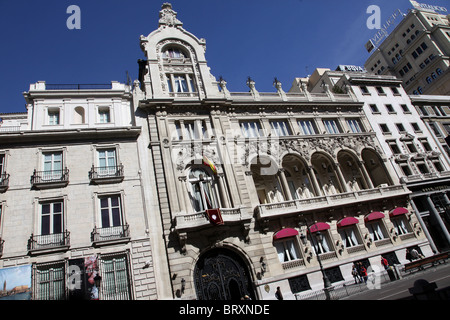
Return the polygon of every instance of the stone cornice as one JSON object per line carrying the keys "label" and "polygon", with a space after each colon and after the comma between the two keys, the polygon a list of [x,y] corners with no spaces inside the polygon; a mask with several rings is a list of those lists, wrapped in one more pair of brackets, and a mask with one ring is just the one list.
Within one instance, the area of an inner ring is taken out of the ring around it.
{"label": "stone cornice", "polygon": [[112,139],[121,139],[126,140],[130,139],[135,140],[141,134],[141,127],[128,127],[102,128],[76,129],[54,130],[17,131],[13,132],[0,133],[0,140],[3,145],[15,145],[34,144],[58,142],[71,142],[91,140]]}

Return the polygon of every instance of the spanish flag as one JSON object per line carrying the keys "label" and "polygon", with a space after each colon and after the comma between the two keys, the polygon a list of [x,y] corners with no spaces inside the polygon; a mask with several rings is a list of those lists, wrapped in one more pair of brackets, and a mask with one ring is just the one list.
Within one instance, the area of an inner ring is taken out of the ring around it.
{"label": "spanish flag", "polygon": [[213,162],[204,155],[203,156],[203,164],[210,167],[214,174],[217,174],[217,170]]}

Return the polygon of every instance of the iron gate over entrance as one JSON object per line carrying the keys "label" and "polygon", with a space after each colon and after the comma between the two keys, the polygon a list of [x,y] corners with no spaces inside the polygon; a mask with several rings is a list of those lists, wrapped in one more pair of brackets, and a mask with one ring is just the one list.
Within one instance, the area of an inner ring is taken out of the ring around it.
{"label": "iron gate over entrance", "polygon": [[198,300],[239,300],[247,295],[253,300],[255,299],[254,292],[252,288],[252,284],[248,268],[240,257],[235,253],[230,250],[224,249],[214,249],[205,253],[199,260],[196,265],[194,272],[194,278],[197,295]]}

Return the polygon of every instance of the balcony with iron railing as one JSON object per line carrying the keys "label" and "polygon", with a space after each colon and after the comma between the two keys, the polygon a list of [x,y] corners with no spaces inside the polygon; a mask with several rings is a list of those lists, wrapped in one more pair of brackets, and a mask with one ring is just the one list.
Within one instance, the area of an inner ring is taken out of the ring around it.
{"label": "balcony with iron railing", "polygon": [[33,187],[40,189],[48,188],[52,188],[65,187],[69,182],[69,171],[66,167],[62,170],[58,170],[40,171],[34,170],[33,174],[31,177],[30,181]]}
{"label": "balcony with iron railing", "polygon": [[91,233],[91,240],[94,246],[111,244],[112,243],[116,244],[117,243],[128,242],[130,239],[129,225],[127,223],[122,225],[102,228],[95,227]]}
{"label": "balcony with iron railing", "polygon": [[122,164],[118,164],[120,165],[112,166],[96,167],[92,166],[91,170],[89,172],[89,178],[92,183],[100,184],[105,183],[115,183],[123,181],[124,177],[124,169]]}
{"label": "balcony with iron railing", "polygon": [[63,251],[68,249],[70,245],[70,232],[66,230],[62,233],[57,233],[45,235],[37,235],[31,234],[31,235],[28,241],[28,251],[35,254],[38,253],[52,251]]}
{"label": "balcony with iron railing", "polygon": [[410,192],[405,185],[395,185],[391,186],[385,186],[377,188],[335,194],[331,195],[314,197],[302,199],[298,199],[273,203],[257,205],[255,209],[257,219],[272,218],[285,215],[300,213],[310,210],[329,208],[340,205],[353,203],[354,204],[366,201],[382,200],[387,197],[391,197],[410,194]]}
{"label": "balcony with iron railing", "polygon": [[[206,211],[201,211],[191,214],[182,214],[175,216],[175,229],[179,232],[186,232],[187,230],[198,229],[204,228],[211,225],[211,223],[207,215]],[[251,220],[251,215],[247,212],[247,208],[220,208],[220,213],[224,223],[226,224],[241,223]]]}
{"label": "balcony with iron railing", "polygon": [[9,185],[9,179],[10,175],[4,172],[0,174],[0,193],[3,192],[4,192],[8,189]]}

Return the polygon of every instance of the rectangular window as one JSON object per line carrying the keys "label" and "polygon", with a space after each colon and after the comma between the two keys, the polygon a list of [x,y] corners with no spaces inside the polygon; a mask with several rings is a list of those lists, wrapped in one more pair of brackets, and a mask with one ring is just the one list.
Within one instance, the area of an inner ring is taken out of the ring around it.
{"label": "rectangular window", "polygon": [[203,120],[197,120],[193,121],[178,121],[176,122],[177,130],[178,133],[180,138],[182,137],[183,139],[188,140],[201,139],[202,137],[206,137],[207,132],[206,129],[206,122]]}
{"label": "rectangular window", "polygon": [[387,124],[380,124],[380,128],[384,134],[389,134],[390,132],[389,128],[388,128]]}
{"label": "rectangular window", "polygon": [[437,124],[434,122],[430,122],[429,124],[432,131],[437,137],[441,137],[442,135],[439,129]]}
{"label": "rectangular window", "polygon": [[126,255],[116,255],[118,256],[102,257],[100,261],[101,267],[102,284],[101,285],[100,298],[103,300],[130,300],[130,288],[128,266],[128,260]]}
{"label": "rectangular window", "polygon": [[100,202],[101,228],[107,228],[121,226],[122,224],[122,215],[121,202],[120,195],[110,195],[112,196],[100,197],[99,200]]}
{"label": "rectangular window", "polygon": [[99,176],[104,176],[113,175],[117,172],[116,150],[113,148],[110,149],[102,149],[97,151],[98,155],[98,168],[97,172]]}
{"label": "rectangular window", "polygon": [[369,223],[366,225],[369,230],[370,238],[371,236],[372,241],[378,241],[386,238],[386,235],[384,229],[381,225],[381,222],[375,221],[377,222],[373,222]]}
{"label": "rectangular window", "polygon": [[99,108],[98,115],[99,113],[99,123],[109,123],[110,121],[110,109],[108,108]]}
{"label": "rectangular window", "polygon": [[395,154],[400,154],[401,152],[396,142],[397,141],[387,141],[394,155]]}
{"label": "rectangular window", "polygon": [[429,143],[426,138],[424,139],[420,139],[419,141],[421,142],[422,146],[425,151],[432,151],[432,149]]}
{"label": "rectangular window", "polygon": [[0,154],[0,182],[2,178],[2,174],[6,172],[5,167],[5,163],[6,159],[5,154]]}
{"label": "rectangular window", "polygon": [[373,113],[379,113],[379,111],[376,105],[377,104],[371,104],[369,105],[372,112]]}
{"label": "rectangular window", "polygon": [[260,121],[240,121],[240,126],[242,134],[245,138],[260,137],[261,135],[261,126],[259,122]]}
{"label": "rectangular window", "polygon": [[401,164],[403,165],[400,165],[401,170],[402,168],[403,173],[405,176],[409,176],[412,175],[411,168],[410,170],[409,165],[405,164]]}
{"label": "rectangular window", "polygon": [[66,286],[65,281],[66,276],[64,263],[53,263],[51,264],[47,264],[37,265],[35,270],[34,275],[36,286],[33,291],[35,301],[36,300],[65,300],[65,290]]}
{"label": "rectangular window", "polygon": [[54,201],[56,202],[40,203],[41,210],[40,229],[40,235],[44,235],[59,234],[63,233],[63,201]]}
{"label": "rectangular window", "polygon": [[331,134],[336,134],[340,133],[340,129],[339,128],[338,123],[336,120],[332,119],[330,120],[324,120],[323,122],[325,126],[327,132]]}
{"label": "rectangular window", "polygon": [[312,135],[317,134],[317,132],[315,124],[313,120],[300,120],[297,122],[300,130],[300,133],[304,135]]}
{"label": "rectangular window", "polygon": [[406,221],[404,216],[399,217],[393,218],[391,220],[398,235],[402,235],[405,234],[412,232],[408,222]]}
{"label": "rectangular window", "polygon": [[401,123],[397,123],[395,124],[399,132],[402,133],[406,131],[404,125]]}
{"label": "rectangular window", "polygon": [[51,125],[59,125],[60,123],[60,114],[59,110],[50,110],[49,108],[48,113],[48,124]]}
{"label": "rectangular window", "polygon": [[355,133],[361,133],[365,131],[362,129],[362,125],[358,119],[347,119],[347,123],[350,129],[350,132]]}
{"label": "rectangular window", "polygon": [[412,141],[410,142],[406,142],[406,145],[409,151],[409,152],[413,153],[417,152],[417,150],[413,142]]}
{"label": "rectangular window", "polygon": [[276,248],[278,257],[280,262],[286,262],[295,260],[299,259],[300,255],[299,254],[298,249],[293,239],[288,239],[290,240],[280,240],[275,242],[274,244]]}
{"label": "rectangular window", "polygon": [[339,233],[343,242],[345,248],[348,248],[356,246],[360,244],[360,242],[356,234],[356,228],[354,227],[347,227],[345,228],[341,228],[339,229]]}
{"label": "rectangular window", "polygon": [[369,94],[369,92],[366,86],[360,86],[360,91],[361,89],[362,94]]}
{"label": "rectangular window", "polygon": [[[328,236],[328,232],[326,232],[321,239],[321,242],[316,236],[316,240],[314,244],[316,248],[316,252],[319,254],[321,254],[326,253],[331,251],[331,247],[329,243]],[[314,234],[313,236],[315,236]]]}
{"label": "rectangular window", "polygon": [[275,121],[270,121],[271,129],[272,129],[272,133],[277,136],[286,136],[291,135],[291,131],[288,122],[284,120],[273,120]]}
{"label": "rectangular window", "polygon": [[390,104],[386,104],[385,106],[389,114],[390,113],[395,113],[395,111],[392,105]]}
{"label": "rectangular window", "polygon": [[376,88],[378,94],[385,94],[385,93],[382,87],[378,86]]}
{"label": "rectangular window", "polygon": [[59,179],[62,177],[63,161],[62,152],[47,152],[43,153],[43,167],[42,180],[46,181],[51,180]]}

